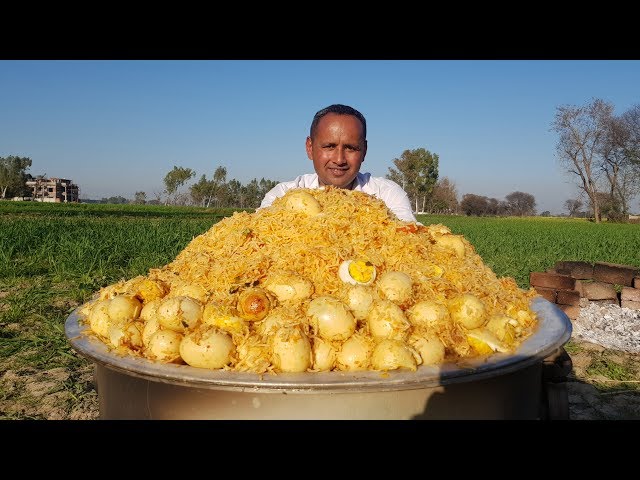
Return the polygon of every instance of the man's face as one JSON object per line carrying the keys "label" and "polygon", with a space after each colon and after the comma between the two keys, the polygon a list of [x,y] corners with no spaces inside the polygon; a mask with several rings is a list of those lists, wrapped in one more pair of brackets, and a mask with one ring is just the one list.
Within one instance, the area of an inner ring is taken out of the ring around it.
{"label": "man's face", "polygon": [[360,169],[366,154],[367,144],[364,138],[362,124],[355,116],[329,113],[320,120],[314,140],[307,136],[306,144],[307,157],[313,161],[314,168],[319,177],[321,185],[330,185],[342,188],[350,187]]}

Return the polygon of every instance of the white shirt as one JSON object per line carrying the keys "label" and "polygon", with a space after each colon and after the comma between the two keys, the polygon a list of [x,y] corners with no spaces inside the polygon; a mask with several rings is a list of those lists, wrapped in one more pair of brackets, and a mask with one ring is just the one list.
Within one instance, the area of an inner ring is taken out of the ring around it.
{"label": "white shirt", "polygon": [[[372,195],[384,201],[387,206],[400,220],[412,222],[417,222],[412,210],[409,198],[404,190],[398,184],[391,180],[380,177],[372,177],[370,173],[362,173],[358,172],[356,179],[352,190],[359,191]],[[276,198],[283,196],[288,190],[296,188],[305,188],[316,189],[321,187],[319,182],[318,175],[314,174],[304,174],[297,177],[293,180],[279,183],[267,193],[263,199],[259,208],[270,206]]]}

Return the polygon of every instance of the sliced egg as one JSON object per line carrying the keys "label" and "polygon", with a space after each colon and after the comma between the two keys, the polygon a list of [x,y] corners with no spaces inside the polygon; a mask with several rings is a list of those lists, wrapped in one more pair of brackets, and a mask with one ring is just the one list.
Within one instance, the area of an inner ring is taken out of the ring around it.
{"label": "sliced egg", "polygon": [[467,332],[467,339],[472,347],[480,354],[489,354],[496,351],[501,352],[509,352],[509,348],[502,342],[490,331],[483,328],[474,329]]}
{"label": "sliced egg", "polygon": [[338,275],[343,282],[355,285],[369,285],[376,279],[376,270],[375,265],[368,261],[360,259],[356,260],[347,260],[342,263],[339,268]]}

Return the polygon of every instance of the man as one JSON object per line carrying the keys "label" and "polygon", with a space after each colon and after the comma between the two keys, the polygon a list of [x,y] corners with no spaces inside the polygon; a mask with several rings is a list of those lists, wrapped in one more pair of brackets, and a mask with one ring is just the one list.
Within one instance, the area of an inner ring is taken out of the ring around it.
{"label": "man", "polygon": [[416,222],[407,193],[396,183],[383,177],[374,177],[369,173],[359,173],[367,152],[366,121],[363,115],[352,107],[340,104],[333,104],[315,113],[310,129],[310,134],[306,139],[306,151],[308,157],[313,163],[316,174],[303,174],[290,181],[279,183],[265,195],[259,208],[270,206],[275,199],[282,196],[289,190],[295,188],[321,188],[325,185],[365,192],[384,201],[388,207],[400,220]]}

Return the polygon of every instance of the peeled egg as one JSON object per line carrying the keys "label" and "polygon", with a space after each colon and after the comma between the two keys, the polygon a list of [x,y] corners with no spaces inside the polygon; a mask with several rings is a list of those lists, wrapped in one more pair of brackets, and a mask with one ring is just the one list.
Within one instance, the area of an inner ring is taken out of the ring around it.
{"label": "peeled egg", "polygon": [[324,339],[329,341],[340,340],[345,340],[354,333],[357,323],[355,318],[344,303],[337,299],[329,296],[323,296],[316,298],[309,303],[307,310],[307,314],[310,320],[310,323],[317,335]]}
{"label": "peeled egg", "polygon": [[113,322],[118,322],[122,323],[130,320],[134,320],[138,318],[143,305],[136,297],[128,295],[120,295],[115,297],[109,302],[107,311],[110,318]]}
{"label": "peeled egg", "polygon": [[445,323],[450,319],[449,311],[445,305],[436,302],[432,300],[423,300],[413,305],[407,312],[409,321],[416,327],[429,327],[438,323]]}
{"label": "peeled egg", "polygon": [[308,338],[301,329],[294,327],[293,328],[283,327],[274,336],[272,340],[272,363],[280,372],[303,372],[312,365],[312,351],[310,342]]}
{"label": "peeled egg", "polygon": [[355,334],[345,341],[342,346],[336,357],[336,364],[339,370],[348,371],[358,371],[368,369],[370,362],[370,358],[373,347],[372,340],[363,335]]}
{"label": "peeled egg", "polygon": [[328,371],[332,369],[336,361],[336,352],[330,342],[325,341],[318,337],[315,337],[312,348],[313,364],[314,369],[321,371]]}
{"label": "peeled egg", "polygon": [[417,363],[416,356],[410,348],[402,341],[391,339],[385,339],[376,345],[371,355],[371,366],[376,370],[382,370],[384,371],[405,368],[414,371],[417,369]]}
{"label": "peeled egg", "polygon": [[441,340],[434,333],[427,333],[422,335],[412,334],[408,341],[408,342],[419,354],[423,364],[426,365],[437,365],[443,363],[445,356],[445,347]]}
{"label": "peeled egg", "polygon": [[263,287],[272,292],[280,302],[298,302],[310,297],[314,292],[314,287],[311,281],[294,274],[277,274],[267,279]]}
{"label": "peeled egg", "polygon": [[376,268],[371,262],[359,259],[360,260],[347,260],[342,263],[339,268],[338,273],[339,276],[342,281],[354,285],[369,285],[376,279]]}
{"label": "peeled egg", "polygon": [[359,320],[365,320],[374,302],[374,296],[371,288],[363,285],[355,285],[350,287],[347,293],[347,305],[351,310],[355,318]]}
{"label": "peeled egg", "polygon": [[377,340],[388,338],[403,340],[409,335],[409,330],[411,326],[410,322],[407,320],[403,311],[400,307],[389,300],[376,300],[373,305],[369,313],[367,320],[370,334]]}
{"label": "peeled egg", "polygon": [[303,190],[297,190],[288,193],[285,198],[285,209],[291,210],[302,213],[309,217],[317,215],[322,212],[322,208],[320,204],[313,195]]}
{"label": "peeled egg", "polygon": [[477,297],[472,294],[466,293],[457,296],[449,300],[448,307],[451,317],[454,321],[459,323],[468,329],[474,329],[483,325],[486,320],[485,315],[486,309],[483,302]]}
{"label": "peeled egg", "polygon": [[197,300],[187,296],[177,296],[163,299],[161,304],[158,305],[157,312],[157,317],[160,325],[168,329],[181,333],[186,329],[194,326],[199,322],[202,317],[203,305]]}
{"label": "peeled egg", "polygon": [[377,283],[378,292],[381,294],[382,298],[385,298],[398,304],[402,304],[410,299],[412,295],[412,279],[408,274],[398,271],[388,271],[381,275]]}
{"label": "peeled egg", "polygon": [[219,369],[231,362],[233,353],[235,349],[231,336],[216,327],[207,327],[200,331],[189,332],[182,340],[179,347],[180,356],[188,364],[195,367],[213,369]]}
{"label": "peeled egg", "polygon": [[143,348],[142,334],[144,326],[144,322],[133,321],[123,324],[115,324],[110,326],[108,330],[108,336],[111,346],[118,347],[123,345],[133,349]]}
{"label": "peeled egg", "polygon": [[465,254],[465,245],[460,235],[435,235],[436,244],[450,250],[454,250],[456,257],[463,258]]}
{"label": "peeled egg", "polygon": [[172,330],[158,330],[150,337],[148,346],[147,347],[147,356],[158,361],[170,363],[173,362],[179,362],[182,360],[180,354],[180,346],[183,336],[182,334]]}

